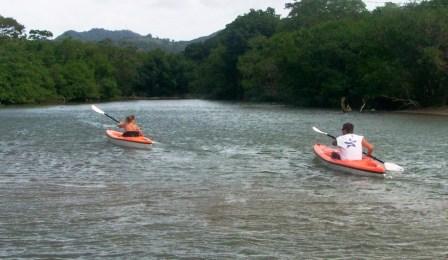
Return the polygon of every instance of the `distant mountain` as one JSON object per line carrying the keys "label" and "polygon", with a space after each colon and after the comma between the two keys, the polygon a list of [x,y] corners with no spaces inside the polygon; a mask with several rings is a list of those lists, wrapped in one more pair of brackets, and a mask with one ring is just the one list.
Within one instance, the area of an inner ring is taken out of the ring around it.
{"label": "distant mountain", "polygon": [[129,30],[120,30],[112,31],[99,28],[95,28],[85,32],[79,32],[71,30],[64,33],[56,38],[56,41],[70,38],[87,42],[99,42],[109,40],[118,46],[128,47],[129,46],[135,47],[144,51],[148,51],[156,49],[161,49],[170,52],[176,53],[181,52],[190,44],[204,41],[212,37],[214,34],[189,41],[175,41],[168,39],[162,39],[155,37],[155,38],[150,34],[143,36]]}

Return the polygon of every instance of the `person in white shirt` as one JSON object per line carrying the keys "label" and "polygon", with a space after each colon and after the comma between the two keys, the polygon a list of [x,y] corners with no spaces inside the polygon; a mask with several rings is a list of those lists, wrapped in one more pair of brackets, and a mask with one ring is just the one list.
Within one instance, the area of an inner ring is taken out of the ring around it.
{"label": "person in white shirt", "polygon": [[353,133],[354,129],[353,124],[349,123],[345,123],[342,128],[343,135],[337,137],[333,144],[333,145],[338,146],[339,150],[338,152],[332,152],[332,159],[351,160],[362,160],[363,148],[367,148],[367,155],[371,157],[372,151],[373,153],[374,146],[368,142],[366,138],[362,136]]}

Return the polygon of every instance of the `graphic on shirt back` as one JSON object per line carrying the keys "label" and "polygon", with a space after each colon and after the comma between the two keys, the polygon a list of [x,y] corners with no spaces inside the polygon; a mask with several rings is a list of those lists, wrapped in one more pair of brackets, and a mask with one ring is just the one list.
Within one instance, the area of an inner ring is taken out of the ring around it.
{"label": "graphic on shirt back", "polygon": [[356,147],[357,140],[356,142],[356,140],[352,140],[350,137],[348,141],[344,141],[344,143],[346,146],[346,148],[355,147]]}

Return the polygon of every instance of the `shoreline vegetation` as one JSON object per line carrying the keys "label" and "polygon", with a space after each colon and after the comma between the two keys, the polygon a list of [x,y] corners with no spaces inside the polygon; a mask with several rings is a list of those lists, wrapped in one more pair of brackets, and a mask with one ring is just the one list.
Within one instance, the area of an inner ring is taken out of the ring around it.
{"label": "shoreline vegetation", "polygon": [[74,102],[54,101],[42,102],[38,103],[24,104],[0,104],[0,108],[9,108],[32,107],[43,107],[50,106],[78,105],[99,104],[104,103],[123,102],[134,101],[157,100],[183,100],[200,99],[198,98],[189,96],[179,97],[181,96],[163,97],[138,97],[135,96],[131,97],[124,97],[105,100],[87,100],[83,102]]}
{"label": "shoreline vegetation", "polygon": [[[162,100],[190,100],[194,99],[203,100],[208,100],[210,99],[203,99],[196,97],[190,96],[185,97],[135,97],[119,98],[111,100],[95,100],[83,102],[70,102],[66,103],[60,102],[51,102],[36,104],[22,104],[6,105],[0,104],[0,109],[5,108],[32,108],[39,107],[73,105],[79,105],[96,104],[118,102],[141,101]],[[395,110],[391,110],[387,111],[383,110],[366,110],[362,111],[354,110],[346,111],[342,110],[341,113],[376,113],[374,112],[387,113],[412,114],[417,115],[440,116],[448,116],[448,106],[440,106],[438,107],[431,107],[414,109]],[[252,102],[261,104],[266,103],[273,103],[271,102]],[[211,100],[209,101],[224,101],[222,100]],[[341,109],[332,108],[335,110],[339,110]],[[300,108],[306,108],[304,107],[297,107]]]}
{"label": "shoreline vegetation", "polygon": [[97,101],[132,100],[134,96],[138,99],[151,99],[155,97],[197,97],[208,100],[263,102],[273,102],[300,107],[335,109],[341,106],[343,111],[416,111],[420,113],[446,114],[444,109],[430,108],[448,106],[448,2],[444,0],[413,1],[402,5],[389,3],[370,11],[362,0],[341,1],[323,0],[290,0],[285,6],[289,11],[289,16],[282,18],[272,7],[265,10],[251,10],[247,13],[239,16],[222,30],[201,42],[190,43],[181,53],[170,53],[161,49],[145,51],[136,46],[118,46],[109,39],[97,42],[85,42],[73,39],[51,40],[52,33],[45,30],[34,30],[26,31],[24,26],[12,18],[0,16],[0,104],[6,105],[62,103],[67,104]]}

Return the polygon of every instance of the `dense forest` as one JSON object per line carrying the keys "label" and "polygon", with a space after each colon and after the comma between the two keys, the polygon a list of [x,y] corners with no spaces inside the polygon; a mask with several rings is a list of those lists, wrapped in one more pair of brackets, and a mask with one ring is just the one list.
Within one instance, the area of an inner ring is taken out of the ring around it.
{"label": "dense forest", "polygon": [[118,47],[107,40],[98,42],[83,42],[71,39],[56,41],[50,40],[52,33],[45,30],[31,30],[27,34],[24,26],[14,19],[0,16],[0,104],[28,104],[102,101],[126,98],[165,97],[194,97],[229,100],[269,101],[282,102],[302,106],[327,107],[338,107],[343,96],[354,107],[366,104],[369,108],[384,109],[448,105],[448,0],[423,1],[402,6],[389,3],[370,12],[361,0],[300,0],[286,4],[290,14],[283,19],[271,8],[264,10],[253,10],[240,16],[208,40],[188,45],[182,53],[172,53],[161,50],[143,51],[133,46]]}

